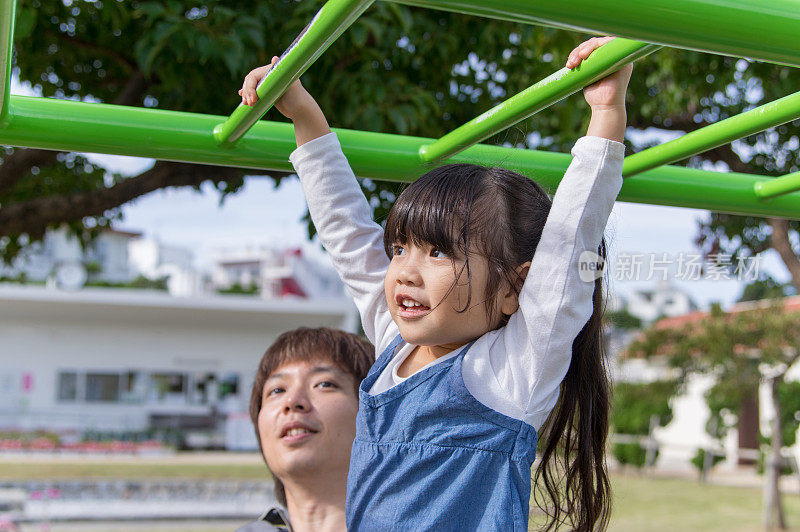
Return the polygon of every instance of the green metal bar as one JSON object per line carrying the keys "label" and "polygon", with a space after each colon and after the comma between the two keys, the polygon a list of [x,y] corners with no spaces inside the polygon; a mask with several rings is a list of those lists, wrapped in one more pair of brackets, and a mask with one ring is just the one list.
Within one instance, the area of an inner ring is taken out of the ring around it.
{"label": "green metal bar", "polygon": [[[287,157],[296,146],[291,124],[259,121],[247,136],[230,149],[224,149],[217,145],[211,133],[213,125],[223,118],[218,116],[20,96],[11,96],[14,112],[7,127],[0,130],[0,145],[22,146],[35,148],[125,155],[226,166],[271,170],[293,171]],[[619,197],[621,201],[686,207],[759,216],[779,216],[793,219],[800,218],[800,193],[785,194],[768,202],[760,202],[753,193],[755,183],[763,180],[762,176],[733,173],[718,173],[680,167],[664,166],[641,174],[637,179],[626,180]],[[431,143],[433,139],[347,130],[337,130],[343,148],[356,174],[362,177],[384,180],[412,181],[430,168],[418,159],[420,147]],[[529,176],[552,191],[559,183],[571,159],[568,154],[522,150],[477,144],[457,154],[451,161],[508,167]]]}
{"label": "green metal bar", "polygon": [[731,142],[735,140],[796,119],[800,117],[800,92],[790,95],[689,133],[679,138],[632,155],[625,159],[623,167],[623,177],[629,177],[664,164],[675,162]]}
{"label": "green metal bar", "polygon": [[546,25],[598,34],[608,34],[668,46],[749,58],[800,67],[800,11],[797,0],[649,0],[645,1],[615,0],[598,1],[594,0],[391,0],[397,3],[533,24]]}
{"label": "green metal bar", "polygon": [[800,172],[797,172],[767,181],[756,182],[754,186],[754,192],[759,199],[769,199],[795,192],[800,191]]}
{"label": "green metal bar", "polygon": [[0,128],[6,122],[9,112],[9,106],[12,62],[13,36],[16,8],[16,0],[0,0]]}
{"label": "green metal bar", "polygon": [[565,67],[447,134],[429,146],[423,146],[420,152],[421,160],[427,163],[446,159],[471,145],[475,144],[523,120],[628,64],[657,50],[660,46],[642,43],[625,39],[615,39],[594,52],[575,69],[570,69]]}
{"label": "green metal bar", "polygon": [[293,82],[298,79],[319,56],[372,4],[374,0],[328,0],[269,72],[257,88],[258,101],[252,107],[242,104],[237,107],[226,121],[214,127],[214,137],[220,145],[228,147],[236,142],[266,113]]}

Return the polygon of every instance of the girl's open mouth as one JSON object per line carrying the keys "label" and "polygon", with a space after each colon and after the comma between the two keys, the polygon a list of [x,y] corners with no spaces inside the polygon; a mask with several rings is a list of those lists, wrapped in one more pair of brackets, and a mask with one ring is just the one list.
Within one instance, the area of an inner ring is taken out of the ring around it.
{"label": "girl's open mouth", "polygon": [[421,317],[430,312],[430,308],[410,298],[399,296],[397,299],[399,307],[399,313],[401,317],[408,318],[416,318]]}

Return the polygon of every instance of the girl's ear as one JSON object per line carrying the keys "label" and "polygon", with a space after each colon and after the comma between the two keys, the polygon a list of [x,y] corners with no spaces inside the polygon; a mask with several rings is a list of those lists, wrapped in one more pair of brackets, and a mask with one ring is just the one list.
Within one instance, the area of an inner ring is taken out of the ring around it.
{"label": "girl's ear", "polygon": [[507,284],[504,284],[500,311],[503,315],[512,315],[518,308],[519,304],[518,299],[518,295],[521,290],[528,273],[531,263],[529,260],[516,268],[515,285],[513,287]]}

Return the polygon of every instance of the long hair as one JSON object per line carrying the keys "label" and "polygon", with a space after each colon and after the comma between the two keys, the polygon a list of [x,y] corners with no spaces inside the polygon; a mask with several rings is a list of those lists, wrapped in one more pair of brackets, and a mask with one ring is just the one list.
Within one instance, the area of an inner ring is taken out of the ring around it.
{"label": "long hair", "polygon": [[[466,275],[466,282],[471,285],[469,255],[480,255],[488,261],[489,269],[484,297],[490,322],[496,329],[506,324],[509,316],[493,316],[494,303],[504,282],[519,293],[523,280],[517,269],[534,256],[552,204],[550,197],[537,183],[513,171],[470,164],[450,164],[433,169],[409,185],[401,194],[388,215],[384,235],[384,247],[389,258],[394,244],[428,244],[453,257],[458,257],[464,261],[457,278]],[[610,388],[603,347],[601,319],[603,310],[602,279],[596,279],[593,297],[593,314],[573,343],[571,364],[561,385],[558,403],[539,433],[539,440],[543,450],[533,483],[542,482],[546,495],[546,501],[534,492],[534,500],[549,516],[547,531],[569,520],[574,529],[584,531],[607,526],[610,510],[610,489],[604,457],[607,432]],[[605,258],[605,243],[601,242],[597,253]],[[469,298],[463,308],[465,312],[470,306]]]}

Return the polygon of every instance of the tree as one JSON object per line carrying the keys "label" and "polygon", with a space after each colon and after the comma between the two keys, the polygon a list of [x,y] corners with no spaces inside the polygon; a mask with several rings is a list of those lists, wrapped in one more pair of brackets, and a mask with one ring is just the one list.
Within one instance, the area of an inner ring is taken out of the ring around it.
{"label": "tree", "polygon": [[727,427],[720,413],[724,407],[737,415],[744,399],[755,394],[763,380],[769,384],[776,413],[771,424],[772,433],[766,468],[764,522],[766,528],[777,526],[782,529],[786,526],[782,508],[778,481],[782,462],[781,449],[785,442],[792,443],[785,437],[786,425],[793,422],[795,412],[784,413],[781,409],[782,404],[792,405],[781,397],[781,389],[789,389],[784,381],[785,375],[800,356],[800,312],[785,312],[783,303],[779,300],[771,306],[725,314],[717,305],[703,319],[675,327],[656,323],[628,348],[627,356],[640,357],[664,357],[678,372],[682,382],[692,373],[714,374],[717,381],[709,391],[708,398],[712,416],[718,416],[718,422],[707,425],[716,427],[714,437],[722,437]]}
{"label": "tree", "polygon": [[[20,79],[38,86],[43,95],[203,113],[229,114],[238,101],[236,92],[245,73],[287,47],[323,3],[280,0],[269,2],[220,1],[88,2],[33,0],[19,4],[15,39],[15,60]],[[336,127],[438,137],[562,66],[570,49],[585,36],[565,31],[377,2],[323,54],[302,78]],[[120,216],[118,206],[159,188],[213,183],[223,198],[238,191],[245,177],[259,172],[161,161],[138,176],[124,178],[109,173],[74,154],[6,148],[0,168],[0,258],[10,259],[25,245],[40,238],[47,227],[67,224],[85,238]],[[687,132],[796,90],[790,68],[666,48],[639,62],[629,93],[629,124],[635,129],[657,128]],[[797,236],[798,222],[713,214],[698,228],[698,243],[709,255],[718,251],[746,257],[774,246],[792,273],[795,286],[800,287],[800,260],[789,239]],[[688,165],[718,164],[736,170],[776,175],[797,169],[797,138],[786,125],[688,160]],[[566,152],[585,128],[589,113],[581,98],[573,97],[486,141]],[[384,217],[400,185],[363,181],[378,218]],[[654,141],[646,136],[633,147],[637,151]],[[285,176],[279,172],[261,173],[277,181]],[[266,118],[282,120],[273,110]]]}

